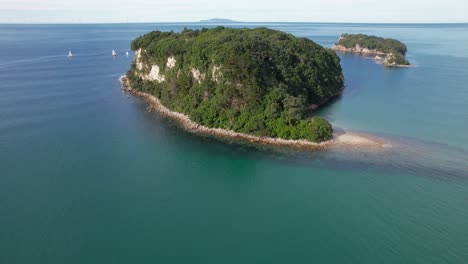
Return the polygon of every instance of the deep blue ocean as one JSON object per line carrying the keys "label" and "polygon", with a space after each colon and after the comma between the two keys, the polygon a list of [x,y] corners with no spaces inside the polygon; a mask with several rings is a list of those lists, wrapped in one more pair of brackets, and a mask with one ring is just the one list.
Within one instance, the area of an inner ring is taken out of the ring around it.
{"label": "deep blue ocean", "polygon": [[[395,69],[383,67],[370,58],[340,53],[346,86],[343,96],[318,111],[338,129],[374,135],[385,139],[392,146],[380,152],[357,149],[336,149],[310,153],[253,146],[197,136],[182,130],[169,120],[146,110],[146,102],[121,92],[119,79],[130,67],[134,55],[125,56],[133,39],[152,30],[177,31],[187,28],[213,27],[213,24],[186,23],[150,24],[51,25],[0,25],[0,263],[413,263],[468,263],[468,24],[352,24],[286,23],[224,24],[230,27],[268,27],[311,39],[324,47],[331,47],[342,33],[363,33],[399,39],[409,47],[407,57],[416,67]],[[69,50],[73,52],[73,59],[66,58]],[[119,56],[110,56],[113,48]]]}

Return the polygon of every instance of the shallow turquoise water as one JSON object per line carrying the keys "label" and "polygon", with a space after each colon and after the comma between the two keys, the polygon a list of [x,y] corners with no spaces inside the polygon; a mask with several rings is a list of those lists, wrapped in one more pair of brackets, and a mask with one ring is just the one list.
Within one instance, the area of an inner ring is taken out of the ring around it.
{"label": "shallow turquoise water", "polygon": [[[201,28],[202,24],[62,25],[0,25],[0,158],[0,263],[300,263],[309,262],[332,263],[466,263],[468,259],[468,90],[468,25],[396,25],[275,23],[271,24],[232,24],[228,26],[266,26],[311,39],[328,47],[344,32],[362,32],[401,39],[409,46],[408,58],[418,66],[407,69],[387,69],[366,58],[341,54],[347,87],[342,97],[318,112],[339,128],[375,134],[391,142],[392,147],[383,152],[334,150],[312,153],[259,148],[198,137],[180,130],[171,122],[146,111],[146,103],[121,93],[118,78],[129,68],[132,58],[110,56],[112,48],[123,54],[134,37],[154,29],[180,30],[184,27]],[[65,57],[70,48],[76,56],[70,60]]]}

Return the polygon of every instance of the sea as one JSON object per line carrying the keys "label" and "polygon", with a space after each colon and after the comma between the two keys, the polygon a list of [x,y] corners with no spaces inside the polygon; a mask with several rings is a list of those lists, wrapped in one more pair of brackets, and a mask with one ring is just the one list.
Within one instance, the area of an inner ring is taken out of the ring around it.
{"label": "sea", "polygon": [[[313,152],[252,145],[196,135],[182,130],[174,122],[147,110],[147,103],[121,91],[119,77],[126,73],[134,58],[129,46],[133,39],[152,30],[175,31],[213,27],[217,24],[189,23],[149,23],[141,24],[0,25],[0,263],[168,263],[405,263],[418,264],[439,263],[468,264],[468,24],[351,24],[329,23],[226,23],[226,27],[267,27],[310,39],[325,47],[331,47],[342,33],[363,33],[398,39],[408,46],[407,58],[415,65],[409,68],[386,68],[370,58],[349,54],[339,54],[346,84],[344,94],[315,113],[328,119],[337,130],[368,134],[386,140],[386,147],[379,151],[362,148],[336,148]],[[67,59],[69,49],[74,56]],[[117,53],[116,57],[111,56],[113,48]]]}

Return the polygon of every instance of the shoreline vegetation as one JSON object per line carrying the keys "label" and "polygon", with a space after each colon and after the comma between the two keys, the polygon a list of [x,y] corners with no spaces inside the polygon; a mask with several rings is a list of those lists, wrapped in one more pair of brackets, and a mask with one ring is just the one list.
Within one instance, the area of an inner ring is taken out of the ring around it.
{"label": "shoreline vegetation", "polygon": [[366,56],[375,55],[374,59],[380,64],[382,64],[387,67],[413,67],[405,57],[407,50],[406,45],[399,41],[394,39],[386,39],[379,37],[360,34],[342,34],[339,39],[338,42],[333,44],[332,49],[339,52],[345,52],[361,54]]}
{"label": "shoreline vegetation", "polygon": [[357,148],[373,150],[377,150],[385,148],[389,146],[383,140],[367,135],[345,132],[336,133],[335,131],[332,139],[318,143],[305,140],[296,140],[277,138],[258,136],[242,133],[220,128],[210,128],[199,124],[193,121],[186,115],[169,109],[162,104],[158,98],[150,94],[133,89],[129,83],[126,75],[120,77],[121,86],[123,91],[130,94],[143,98],[149,105],[149,111],[155,111],[162,115],[171,119],[187,131],[197,134],[218,138],[230,139],[242,141],[260,145],[266,145],[280,147],[288,147],[296,149],[312,151],[323,150],[336,147],[347,148]]}

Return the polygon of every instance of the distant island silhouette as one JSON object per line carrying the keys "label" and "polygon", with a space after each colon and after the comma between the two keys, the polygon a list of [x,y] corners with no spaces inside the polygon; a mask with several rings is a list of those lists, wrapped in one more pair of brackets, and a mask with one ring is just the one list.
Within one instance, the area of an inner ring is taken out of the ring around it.
{"label": "distant island silhouette", "polygon": [[217,18],[211,18],[213,19],[201,20],[199,21],[202,23],[218,23],[235,22],[240,22],[238,21],[233,20],[229,19]]}

